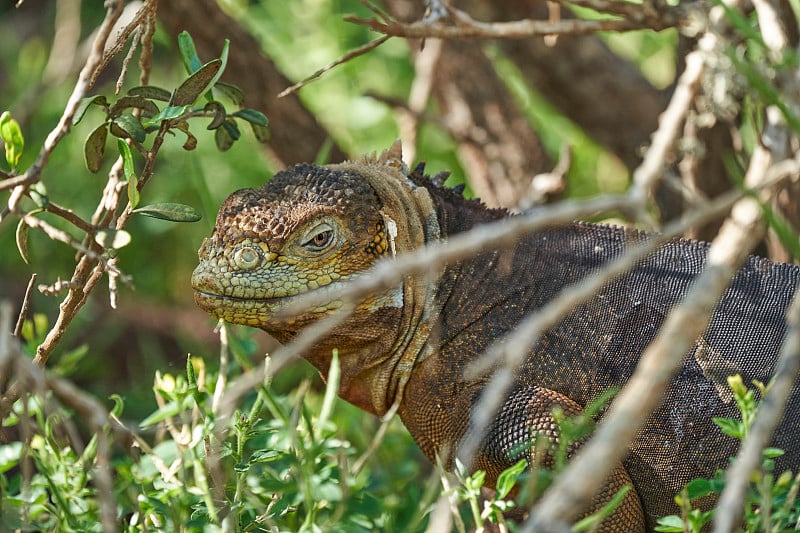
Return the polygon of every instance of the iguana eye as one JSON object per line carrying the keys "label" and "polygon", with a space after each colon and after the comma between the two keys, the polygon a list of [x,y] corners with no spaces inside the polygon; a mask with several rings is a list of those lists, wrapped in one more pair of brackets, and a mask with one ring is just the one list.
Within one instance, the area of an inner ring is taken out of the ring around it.
{"label": "iguana eye", "polygon": [[333,240],[333,229],[328,223],[323,223],[313,228],[308,234],[302,243],[302,246],[313,251],[320,251],[327,247]]}
{"label": "iguana eye", "polygon": [[256,267],[260,261],[260,255],[254,248],[248,247],[243,247],[234,253],[234,263],[239,269],[246,270]]}

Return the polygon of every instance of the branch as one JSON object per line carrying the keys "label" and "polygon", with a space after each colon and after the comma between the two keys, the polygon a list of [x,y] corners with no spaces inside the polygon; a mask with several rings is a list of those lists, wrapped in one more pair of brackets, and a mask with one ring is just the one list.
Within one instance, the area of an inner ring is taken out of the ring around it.
{"label": "branch", "polygon": [[550,21],[527,19],[504,22],[483,22],[475,20],[465,12],[448,6],[451,17],[451,23],[441,22],[441,18],[427,19],[411,23],[404,23],[393,19],[379,20],[375,18],[363,18],[352,15],[345,17],[347,21],[367,27],[384,35],[408,38],[481,39],[515,39],[558,34],[583,34],[604,31],[626,31],[642,29],[661,30],[679,25],[680,19],[678,11],[673,9],[660,13],[654,17],[645,17],[639,14],[635,18],[606,20],[591,20],[577,19]]}

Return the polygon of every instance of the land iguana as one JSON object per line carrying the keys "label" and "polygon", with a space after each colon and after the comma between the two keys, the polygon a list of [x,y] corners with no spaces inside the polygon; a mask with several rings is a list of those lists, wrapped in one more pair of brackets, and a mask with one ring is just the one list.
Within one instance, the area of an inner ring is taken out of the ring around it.
{"label": "land iguana", "polygon": [[[326,377],[334,349],[338,350],[341,368],[340,396],[366,411],[382,416],[398,401],[398,414],[424,453],[433,461],[439,453],[452,467],[452,453],[468,427],[472,408],[479,402],[489,375],[470,379],[464,371],[496,340],[514,329],[524,317],[647,236],[631,229],[575,222],[525,236],[511,247],[486,251],[422,276],[406,277],[399,286],[373,294],[357,305],[353,313],[303,356]],[[410,172],[401,163],[398,144],[380,156],[325,166],[302,164],[281,172],[260,188],[235,191],[221,206],[212,236],[203,242],[192,280],[196,302],[214,317],[262,329],[283,343],[342,304],[338,300],[290,317],[281,312],[304,292],[349,281],[379,262],[508,215],[504,210],[490,209],[425,176],[423,164]],[[725,380],[728,374],[741,374],[746,382],[769,380],[786,330],[784,314],[800,278],[800,269],[751,256],[735,277],[717,308],[707,331],[685,358],[662,403],[630,446],[625,461],[617,466],[587,513],[602,506],[622,485],[634,486],[616,512],[603,523],[601,531],[651,531],[659,517],[679,512],[673,498],[691,478],[711,477],[736,451],[738,441],[721,433],[711,418],[738,416]],[[553,408],[574,415],[609,388],[624,386],[669,311],[703,268],[708,244],[674,239],[605,287],[590,300],[571,311],[531,349],[493,423],[488,428],[472,467],[487,470],[486,482],[491,488],[502,470],[535,452],[529,445],[537,434],[555,442],[559,438]],[[787,451],[775,468],[800,470],[797,414],[800,409],[800,389],[796,385],[772,444]]]}

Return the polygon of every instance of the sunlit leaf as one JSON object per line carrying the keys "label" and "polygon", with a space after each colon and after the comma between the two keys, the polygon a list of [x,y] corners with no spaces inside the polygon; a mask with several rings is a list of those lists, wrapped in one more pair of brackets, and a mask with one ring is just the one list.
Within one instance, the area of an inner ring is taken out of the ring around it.
{"label": "sunlit leaf", "polygon": [[11,118],[10,113],[6,111],[0,115],[0,135],[5,145],[5,154],[6,160],[12,168],[16,168],[18,164],[24,148],[24,138],[19,124],[15,119]]}
{"label": "sunlit leaf", "polygon": [[103,123],[93,130],[87,138],[84,144],[84,155],[87,168],[94,173],[98,172],[102,164],[105,149],[105,145],[108,132],[108,123]]}
{"label": "sunlit leaf", "polygon": [[127,193],[129,202],[132,209],[136,208],[140,201],[140,194],[138,188],[138,179],[135,174],[128,177]]}
{"label": "sunlit leaf", "polygon": [[131,242],[131,236],[126,230],[117,230],[110,228],[98,231],[95,235],[95,241],[104,248],[118,249],[125,246]]}
{"label": "sunlit leaf", "polygon": [[203,217],[199,212],[192,207],[184,204],[174,203],[156,203],[132,210],[135,213],[150,217],[176,222],[194,222],[199,220]]}
{"label": "sunlit leaf", "polygon": [[117,139],[118,149],[122,158],[123,162],[123,169],[124,175],[126,179],[130,179],[130,177],[134,175],[134,166],[132,154],[130,147],[123,139]]}

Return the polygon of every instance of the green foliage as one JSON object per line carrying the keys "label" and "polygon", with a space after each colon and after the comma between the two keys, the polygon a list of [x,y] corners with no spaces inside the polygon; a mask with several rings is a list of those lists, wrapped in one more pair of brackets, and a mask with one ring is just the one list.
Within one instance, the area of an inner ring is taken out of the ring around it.
{"label": "green foliage", "polygon": [[[760,469],[752,474],[745,501],[744,531],[749,533],[786,531],[793,530],[800,521],[800,503],[797,499],[797,494],[800,489],[800,476],[793,476],[792,472],[786,471],[776,476],[774,459],[783,454],[782,450],[768,447],[763,450]],[[697,500],[721,494],[725,487],[725,471],[720,470],[710,479],[695,479],[689,482],[675,499],[676,503],[681,510],[681,515],[671,515],[660,519],[655,531],[664,532],[677,532],[700,533],[714,518],[716,509],[706,511],[695,507]],[[757,391],[763,398],[767,388],[760,382],[754,382],[754,390],[745,386],[740,375],[728,376],[728,383],[742,418],[715,418],[714,422],[724,434],[740,440],[747,438],[758,411]]]}
{"label": "green foliage", "polygon": [[12,169],[16,169],[18,165],[24,149],[24,138],[19,123],[13,119],[8,111],[4,111],[0,116],[0,138],[4,142],[5,148],[5,157],[7,162]]}

